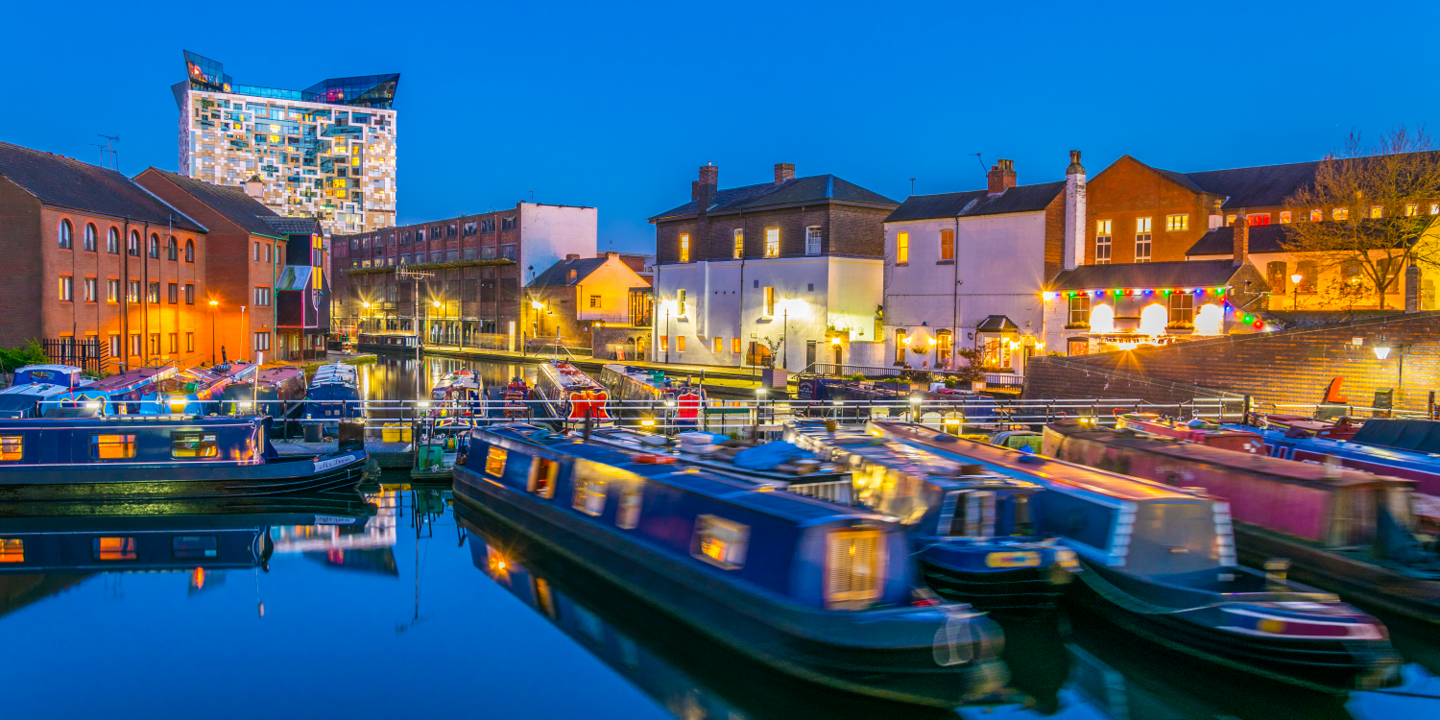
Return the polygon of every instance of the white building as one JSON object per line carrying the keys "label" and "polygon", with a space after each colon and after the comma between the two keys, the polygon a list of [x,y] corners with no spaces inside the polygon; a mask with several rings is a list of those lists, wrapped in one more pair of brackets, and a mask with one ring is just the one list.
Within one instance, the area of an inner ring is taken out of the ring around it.
{"label": "white building", "polygon": [[689,203],[650,218],[657,228],[653,357],[671,362],[740,366],[776,366],[798,372],[817,364],[865,365],[878,360],[877,315],[883,293],[882,221],[899,203],[831,175],[795,178],[792,164],[776,164],[773,182],[719,190],[717,166],[702,166]]}
{"label": "white building", "polygon": [[1072,151],[1065,181],[1017,187],[1012,161],[1002,160],[988,172],[988,189],[908,198],[885,222],[884,335],[886,365],[938,368],[957,368],[956,348],[983,350],[985,367],[1023,372],[1023,358],[1044,351],[1042,292],[1050,280],[1082,259],[1085,207],[1085,174],[1078,151]]}

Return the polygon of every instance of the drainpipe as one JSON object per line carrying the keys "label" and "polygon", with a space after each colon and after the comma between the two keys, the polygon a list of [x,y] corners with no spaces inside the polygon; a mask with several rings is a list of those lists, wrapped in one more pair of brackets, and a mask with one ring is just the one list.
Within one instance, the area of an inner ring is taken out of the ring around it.
{"label": "drainpipe", "polygon": [[950,364],[953,368],[957,356],[956,351],[958,343],[958,287],[959,283],[958,276],[960,239],[959,230],[959,219],[958,214],[953,221],[955,225],[952,256],[953,264],[952,303],[951,342],[950,359]]}

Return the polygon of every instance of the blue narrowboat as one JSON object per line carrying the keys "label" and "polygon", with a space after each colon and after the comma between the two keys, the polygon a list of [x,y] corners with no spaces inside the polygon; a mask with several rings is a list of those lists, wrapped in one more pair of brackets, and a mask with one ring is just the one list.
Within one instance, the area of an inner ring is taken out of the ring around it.
{"label": "blue narrowboat", "polygon": [[693,428],[699,425],[701,414],[706,403],[706,394],[702,386],[687,379],[679,380],[667,377],[664,371],[619,364],[604,365],[600,381],[610,392],[610,403],[613,413],[624,419],[632,421],[656,420],[683,428]]}
{"label": "blue narrowboat", "polygon": [[178,374],[178,368],[172,365],[161,367],[148,367],[126,370],[56,397],[64,406],[96,409],[103,415],[153,414],[160,410],[153,402],[145,402],[146,398],[154,395],[156,384]]}
{"label": "blue narrowboat", "polygon": [[455,495],[508,523],[554,551],[647,598],[650,605],[712,639],[774,669],[827,686],[904,702],[953,707],[993,678],[1002,638],[996,623],[966,606],[943,602],[916,583],[904,529],[891,518],[726,478],[696,468],[650,462],[654,456],[585,443],[532,425],[512,424],[471,430],[467,462],[455,470]]}
{"label": "blue narrowboat", "polygon": [[614,420],[609,402],[609,392],[604,386],[570,363],[557,360],[549,360],[539,366],[533,392],[535,398],[541,400],[552,418],[564,426],[573,426],[588,421],[593,425],[611,424]]}
{"label": "blue narrowboat", "polygon": [[994,611],[1054,607],[1080,567],[1075,552],[1037,530],[1038,485],[989,471],[977,465],[963,465],[896,442],[886,442],[860,430],[827,428],[823,422],[804,421],[791,424],[784,435],[787,441],[851,470],[858,502],[877,511],[899,518],[909,531],[914,551],[928,585],[942,596]]}
{"label": "blue narrowboat", "polygon": [[364,417],[364,410],[358,384],[358,373],[355,367],[338,362],[319,366],[309,383],[303,416],[307,420],[319,420],[328,425]]}
{"label": "blue narrowboat", "polygon": [[279,419],[293,418],[303,410],[307,386],[303,370],[294,366],[285,365],[267,368],[259,371],[250,382],[231,383],[224,388],[221,410],[223,414],[232,415],[263,414]]}
{"label": "blue narrowboat", "polygon": [[255,364],[236,361],[208,368],[193,368],[177,367],[174,372],[155,380],[141,402],[141,414],[214,414],[219,411],[222,398],[227,388],[233,384],[244,382],[255,374],[257,368]]}
{"label": "blue narrowboat", "polygon": [[16,370],[13,384],[0,391],[0,418],[22,418],[43,415],[47,404],[78,388],[90,385],[93,381],[81,377],[82,369],[73,366],[50,364],[24,366]]}
{"label": "blue narrowboat", "polygon": [[327,455],[279,455],[268,439],[269,417],[95,416],[95,411],[81,408],[72,416],[0,421],[0,501],[23,500],[185,498],[280,494],[357,486],[362,478],[368,458],[361,442],[343,441],[338,452]]}
{"label": "blue narrowboat", "polygon": [[869,425],[874,434],[961,462],[979,464],[995,472],[1025,479],[1046,488],[1037,509],[1039,521],[1079,555],[1083,568],[1075,597],[1116,625],[1150,641],[1217,664],[1316,689],[1374,688],[1395,682],[1400,661],[1381,622],[1333,596],[1288,581],[1281,574],[1256,572],[1237,563],[1229,503],[1197,492],[1015,450],[969,441],[914,424],[876,421]]}

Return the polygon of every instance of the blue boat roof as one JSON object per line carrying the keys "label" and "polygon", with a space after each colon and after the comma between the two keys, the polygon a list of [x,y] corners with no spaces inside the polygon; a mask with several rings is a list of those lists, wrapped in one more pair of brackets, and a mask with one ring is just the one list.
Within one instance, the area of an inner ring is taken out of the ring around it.
{"label": "blue boat roof", "polygon": [[1019,488],[1041,489],[1037,484],[985,470],[966,469],[962,463],[944,458],[916,447],[882,439],[861,430],[852,428],[841,428],[831,433],[823,424],[802,422],[790,426],[795,434],[819,444],[833,446],[869,461],[911,476],[924,479],[942,489],[959,489],[985,485],[1004,485]]}

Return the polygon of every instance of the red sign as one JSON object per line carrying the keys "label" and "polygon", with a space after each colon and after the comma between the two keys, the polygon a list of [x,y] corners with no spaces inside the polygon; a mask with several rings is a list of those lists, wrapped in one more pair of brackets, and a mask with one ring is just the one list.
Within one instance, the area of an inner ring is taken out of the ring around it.
{"label": "red sign", "polygon": [[606,410],[607,392],[603,390],[586,390],[584,391],[574,391],[569,394],[570,406],[570,412],[567,419],[573,421],[583,421],[588,414],[592,420],[597,422],[610,420]]}

